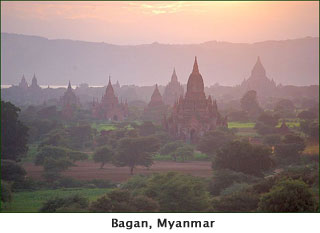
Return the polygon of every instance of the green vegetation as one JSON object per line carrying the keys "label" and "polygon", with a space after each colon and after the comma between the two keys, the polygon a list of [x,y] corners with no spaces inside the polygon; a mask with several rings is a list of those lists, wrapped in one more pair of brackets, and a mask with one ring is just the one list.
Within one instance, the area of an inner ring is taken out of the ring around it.
{"label": "green vegetation", "polygon": [[296,128],[300,127],[300,120],[297,118],[283,118],[285,119],[280,119],[277,125],[276,124],[276,128],[279,128],[281,126],[282,120],[285,120],[286,124],[289,128]]}
{"label": "green vegetation", "polygon": [[310,189],[308,188],[307,184],[300,180],[293,180],[289,179],[287,180],[283,180],[275,184],[270,191],[262,196],[259,203],[259,210],[263,212],[314,212],[317,208],[317,204]]}
{"label": "green vegetation", "polygon": [[110,191],[112,189],[106,188],[95,188],[91,189],[87,188],[71,188],[69,189],[42,190],[32,191],[17,192],[13,194],[13,198],[11,203],[6,203],[3,207],[2,212],[14,212],[19,213],[26,212],[24,213],[31,212],[38,212],[41,207],[42,207],[43,203],[51,199],[58,197],[67,197],[73,195],[79,195],[88,198],[91,202],[97,199],[101,196]]}
{"label": "green vegetation", "polygon": [[21,110],[19,108],[9,102],[1,101],[1,159],[7,159],[11,160],[20,161],[21,158],[25,156],[28,150],[27,141],[28,143],[28,129],[18,118],[18,114]]}
{"label": "green vegetation", "polygon": [[236,128],[240,129],[245,128],[249,128],[253,129],[255,125],[255,123],[253,122],[228,122],[228,127],[229,129]]}
{"label": "green vegetation", "polygon": [[38,144],[29,144],[28,147],[29,148],[27,154],[24,158],[21,159],[22,162],[33,162],[35,160],[37,153]]}
{"label": "green vegetation", "polygon": [[104,130],[106,131],[113,130],[117,129],[116,125],[111,123],[108,124],[104,123],[97,123],[95,122],[91,124],[91,127],[95,129],[99,132],[103,131]]}

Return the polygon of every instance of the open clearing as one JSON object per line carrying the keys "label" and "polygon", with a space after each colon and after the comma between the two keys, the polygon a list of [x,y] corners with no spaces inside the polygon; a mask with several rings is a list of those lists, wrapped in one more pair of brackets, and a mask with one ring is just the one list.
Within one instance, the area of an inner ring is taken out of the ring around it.
{"label": "open clearing", "polygon": [[[121,182],[125,181],[131,177],[130,172],[128,167],[116,167],[111,164],[106,164],[104,169],[99,169],[100,164],[96,163],[92,161],[83,161],[81,162],[76,162],[77,166],[69,168],[67,171],[63,172],[63,175],[77,179],[82,180],[100,179],[109,180],[113,182]],[[151,174],[157,172],[163,172],[174,171],[201,177],[209,177],[212,175],[211,162],[207,161],[192,161],[184,162],[162,161],[155,161],[152,167],[148,169],[144,167],[138,167],[134,169],[134,174]],[[27,172],[27,175],[33,178],[38,179],[42,179],[43,169],[41,166],[36,166],[32,163],[26,163],[23,165]]]}

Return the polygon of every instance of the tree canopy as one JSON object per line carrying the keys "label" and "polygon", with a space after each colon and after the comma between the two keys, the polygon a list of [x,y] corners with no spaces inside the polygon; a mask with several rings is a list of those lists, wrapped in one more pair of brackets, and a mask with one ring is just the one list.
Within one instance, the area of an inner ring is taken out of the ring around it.
{"label": "tree canopy", "polygon": [[257,98],[257,92],[253,90],[250,90],[244,94],[240,101],[242,110],[248,113],[249,117],[252,118],[257,118],[260,114],[262,111],[261,107],[259,105]]}
{"label": "tree canopy", "polygon": [[299,180],[285,179],[287,180],[282,180],[273,186],[269,193],[263,194],[260,200],[259,205],[259,211],[264,212],[312,212],[316,211],[317,205],[312,193],[308,187],[303,181]]}
{"label": "tree canopy", "polygon": [[210,131],[205,134],[201,138],[197,147],[200,151],[209,155],[215,155],[216,153],[221,147],[230,142],[235,138],[234,134],[230,131],[214,130],[216,131]]}
{"label": "tree canopy", "polygon": [[96,163],[101,163],[100,169],[102,169],[104,167],[105,163],[112,161],[114,154],[114,152],[108,147],[110,146],[102,146],[104,147],[100,147],[94,152],[93,159]]}
{"label": "tree canopy", "polygon": [[1,101],[1,159],[8,159],[18,161],[27,153],[28,149],[27,145],[28,139],[28,128],[22,123],[18,119],[18,114],[21,110],[19,108],[9,102]]}
{"label": "tree canopy", "polygon": [[212,163],[214,169],[230,169],[236,171],[241,172],[252,175],[261,176],[263,172],[271,168],[274,162],[270,159],[271,152],[270,148],[264,146],[258,145],[253,145],[248,142],[244,141],[234,141],[227,144],[220,149],[214,159]]}
{"label": "tree canopy", "polygon": [[120,140],[117,148],[117,152],[115,156],[114,162],[116,166],[128,166],[130,169],[130,174],[133,174],[133,169],[138,165],[147,167],[151,166],[153,162],[152,159],[152,154],[158,150],[160,146],[158,138],[153,137],[149,136],[147,137],[125,137]]}

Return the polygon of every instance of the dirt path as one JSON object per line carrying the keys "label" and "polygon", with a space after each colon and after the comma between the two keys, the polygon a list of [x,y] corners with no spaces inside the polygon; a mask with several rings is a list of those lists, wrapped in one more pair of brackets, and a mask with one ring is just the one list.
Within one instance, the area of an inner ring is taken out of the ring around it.
{"label": "dirt path", "polygon": [[[82,162],[77,162],[77,167],[72,167],[67,170],[63,175],[74,178],[82,180],[99,179],[103,179],[110,180],[114,182],[120,182],[125,181],[131,177],[129,173],[129,167],[116,167],[111,164],[106,164],[104,169],[99,169],[100,164],[97,164],[91,161],[84,161]],[[195,161],[182,163],[178,163],[171,161],[155,161],[152,167],[149,169],[142,167],[138,167],[134,169],[134,174],[151,174],[157,172],[162,172],[175,171],[202,177],[209,177],[212,175],[211,162],[205,161]],[[32,163],[25,163],[24,166],[27,172],[27,175],[33,178],[37,179],[41,179],[43,170],[41,166],[36,166]]]}

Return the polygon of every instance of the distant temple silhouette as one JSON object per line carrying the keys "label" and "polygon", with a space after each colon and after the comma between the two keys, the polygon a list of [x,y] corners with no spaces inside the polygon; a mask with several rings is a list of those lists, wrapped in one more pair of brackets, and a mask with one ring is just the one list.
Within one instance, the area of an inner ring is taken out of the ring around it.
{"label": "distant temple silhouette", "polygon": [[21,80],[18,86],[19,87],[23,89],[23,90],[27,90],[28,88],[28,84],[26,80],[24,75],[23,75]]}
{"label": "distant temple silhouette", "polygon": [[184,90],[182,86],[178,80],[175,69],[174,68],[171,78],[171,80],[166,87],[164,92],[163,95],[163,99],[164,103],[170,106],[173,106],[176,101],[178,100],[181,95],[184,95]]}
{"label": "distant temple silhouette", "polygon": [[152,121],[161,122],[163,114],[166,114],[167,108],[164,103],[157,84],[156,84],[155,88],[147,107],[144,109],[144,113],[142,117],[143,120],[148,120]]}
{"label": "distant temple silhouette", "polygon": [[[128,107],[127,100],[125,103],[119,102],[118,98],[116,97],[109,75],[109,81],[104,95],[102,98],[100,104],[99,102],[94,100],[93,103],[92,113],[95,118],[102,119],[112,120],[117,121],[121,121],[127,117],[128,117]],[[115,84],[120,86],[119,83]]]}
{"label": "distant temple silhouette", "polygon": [[252,69],[250,77],[246,80],[243,81],[241,85],[242,89],[246,91],[253,90],[254,90],[259,93],[260,96],[265,96],[265,95],[269,96],[273,94],[276,90],[276,84],[273,79],[271,80],[266,76],[266,72],[265,69],[262,64],[259,55],[256,62],[256,63]]}
{"label": "distant temple silhouette", "polygon": [[187,85],[187,91],[184,98],[180,96],[179,100],[175,102],[171,115],[168,119],[164,116],[163,123],[164,127],[168,130],[171,135],[177,138],[193,143],[197,141],[199,137],[203,135],[206,132],[220,126],[227,127],[227,122],[226,118],[222,118],[218,111],[216,101],[212,101],[211,96],[206,97],[204,91],[204,83],[198,67],[197,57],[195,57],[192,73],[190,74]]}
{"label": "distant temple silhouette", "polygon": [[60,99],[60,104],[62,107],[62,116],[67,119],[69,119],[73,118],[74,115],[76,110],[80,107],[80,102],[78,98],[73,91],[70,81],[69,81],[67,89],[63,96]]}

